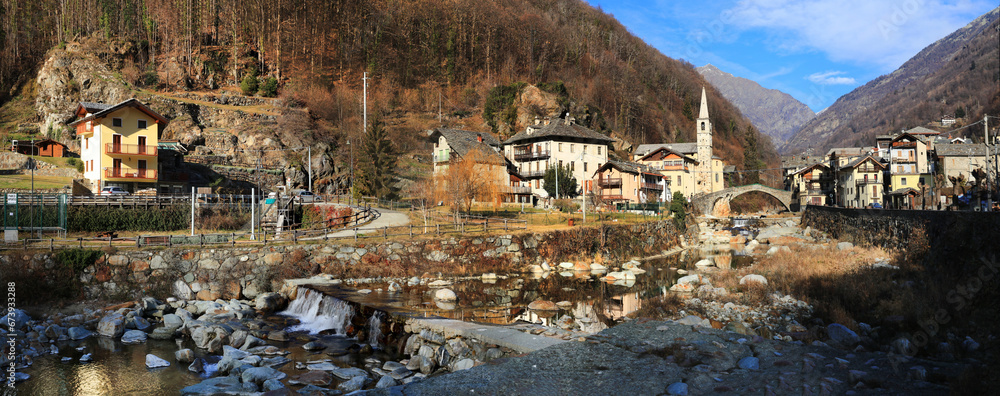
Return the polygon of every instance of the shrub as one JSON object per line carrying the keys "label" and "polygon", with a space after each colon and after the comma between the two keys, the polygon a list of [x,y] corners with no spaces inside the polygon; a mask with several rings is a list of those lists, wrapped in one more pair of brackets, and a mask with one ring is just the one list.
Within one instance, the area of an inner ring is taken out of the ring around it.
{"label": "shrub", "polygon": [[184,205],[176,205],[165,208],[155,208],[151,209],[135,208],[92,207],[86,206],[70,207],[68,212],[67,227],[69,231],[101,232],[106,231],[172,231],[188,228],[190,215],[189,208]]}
{"label": "shrub", "polygon": [[74,273],[79,273],[89,266],[95,263],[103,254],[100,250],[78,249],[68,249],[59,251],[55,256],[55,260],[67,268],[73,270]]}
{"label": "shrub", "polygon": [[678,191],[673,193],[673,199],[670,205],[670,210],[674,217],[675,224],[679,229],[684,230],[686,229],[686,225],[685,221],[686,215],[686,200],[681,192]]}
{"label": "shrub", "polygon": [[84,163],[81,161],[75,158],[70,158],[67,160],[67,164],[74,167],[78,172],[84,172]]}
{"label": "shrub", "polygon": [[233,211],[227,208],[223,207],[215,209],[204,208],[199,212],[197,220],[202,229],[213,230],[239,230],[250,221],[250,214],[242,211]]}
{"label": "shrub", "polygon": [[261,96],[268,97],[272,97],[276,96],[277,92],[278,85],[277,80],[273,77],[268,77],[260,87],[260,92]]}
{"label": "shrub", "polygon": [[247,74],[242,81],[240,86],[243,94],[247,96],[251,96],[255,94],[258,90],[258,81],[256,77],[252,74]]}
{"label": "shrub", "polygon": [[[503,114],[511,109],[517,96],[525,85],[523,82],[517,82],[509,85],[499,85],[490,89],[484,107],[483,115],[493,132],[497,132],[499,125],[499,121],[507,122],[510,119],[509,114]],[[516,115],[516,107],[514,111]]]}
{"label": "shrub", "polygon": [[561,199],[553,201],[553,205],[556,207],[562,212],[567,213],[573,213],[580,209],[580,205],[573,201],[569,199]]}
{"label": "shrub", "polygon": [[158,75],[154,70],[149,70],[144,73],[144,75],[142,83],[147,87],[156,87],[159,83],[158,79]]}

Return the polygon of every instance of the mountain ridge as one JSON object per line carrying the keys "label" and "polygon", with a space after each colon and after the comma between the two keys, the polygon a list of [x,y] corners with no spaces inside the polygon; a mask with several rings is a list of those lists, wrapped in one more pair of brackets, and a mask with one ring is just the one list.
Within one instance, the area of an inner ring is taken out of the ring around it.
{"label": "mountain ridge", "polygon": [[836,146],[870,144],[875,136],[918,126],[923,126],[944,116],[965,115],[968,123],[982,118],[983,113],[1000,113],[1000,54],[997,46],[999,7],[975,19],[965,26],[926,47],[893,72],[879,77],[847,93],[805,125],[779,149],[784,153],[801,152],[811,148],[817,153]]}
{"label": "mountain ridge", "polygon": [[774,144],[781,144],[789,138],[803,125],[815,116],[811,109],[790,95],[779,90],[766,88],[754,81],[725,72],[710,64],[696,68],[701,75],[721,92],[723,96],[735,105],[764,134],[770,136]]}

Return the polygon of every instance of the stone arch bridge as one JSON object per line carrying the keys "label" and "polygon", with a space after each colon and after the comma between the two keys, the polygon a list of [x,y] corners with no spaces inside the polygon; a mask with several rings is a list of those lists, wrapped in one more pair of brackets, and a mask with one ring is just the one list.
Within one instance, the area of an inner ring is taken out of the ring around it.
{"label": "stone arch bridge", "polygon": [[736,187],[732,187],[711,193],[695,195],[691,201],[693,212],[703,215],[715,215],[720,217],[729,215],[729,204],[731,200],[739,196],[747,193],[756,191],[764,193],[773,197],[779,201],[784,205],[785,209],[790,210],[790,205],[792,197],[792,192],[773,188],[757,184]]}

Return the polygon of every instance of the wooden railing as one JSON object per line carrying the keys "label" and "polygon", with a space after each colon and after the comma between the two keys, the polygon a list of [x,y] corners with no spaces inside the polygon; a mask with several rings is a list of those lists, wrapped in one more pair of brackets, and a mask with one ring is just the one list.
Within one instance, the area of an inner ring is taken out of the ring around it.
{"label": "wooden railing", "polygon": [[157,146],[153,145],[138,145],[130,144],[106,143],[105,154],[131,155],[144,156],[157,156]]}
{"label": "wooden railing", "polygon": [[547,150],[543,151],[525,152],[515,152],[514,157],[515,161],[528,161],[546,159],[550,157],[550,152]]}
{"label": "wooden railing", "polygon": [[116,168],[104,168],[104,178],[119,178],[132,179],[157,180],[157,170],[153,169]]}
{"label": "wooden railing", "polygon": [[597,183],[599,187],[606,188],[620,188],[622,185],[622,178],[599,178]]}

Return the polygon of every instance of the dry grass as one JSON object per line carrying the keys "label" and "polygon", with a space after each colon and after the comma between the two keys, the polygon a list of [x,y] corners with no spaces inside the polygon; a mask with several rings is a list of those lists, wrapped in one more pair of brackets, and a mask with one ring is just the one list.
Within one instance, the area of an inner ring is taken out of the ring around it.
{"label": "dry grass", "polygon": [[[906,254],[889,252],[879,248],[856,248],[840,251],[829,245],[814,247],[793,247],[791,252],[759,257],[754,265],[736,270],[720,272],[712,277],[713,284],[740,293],[732,293],[726,298],[736,303],[751,305],[761,305],[769,302],[769,295],[776,291],[802,299],[813,305],[818,316],[829,322],[837,322],[856,329],[858,322],[867,322],[893,315],[911,316],[918,312],[912,303],[918,297],[913,289],[899,287],[899,283],[913,275],[915,267],[907,264],[910,257]],[[739,280],[747,274],[760,274],[768,280],[767,286],[753,285],[739,285]],[[893,264],[901,266],[900,270],[874,269],[869,266],[881,259],[889,259]]]}

